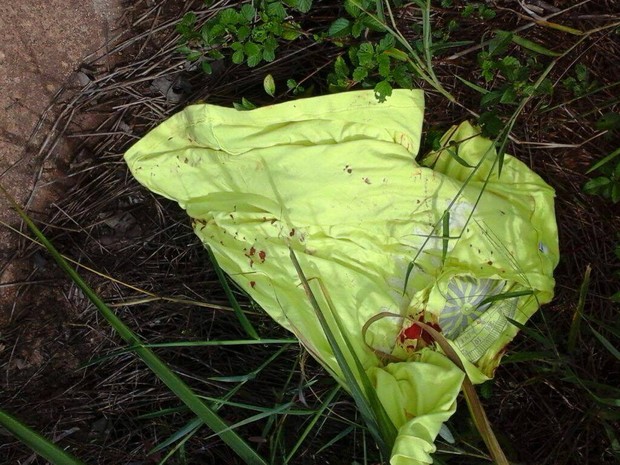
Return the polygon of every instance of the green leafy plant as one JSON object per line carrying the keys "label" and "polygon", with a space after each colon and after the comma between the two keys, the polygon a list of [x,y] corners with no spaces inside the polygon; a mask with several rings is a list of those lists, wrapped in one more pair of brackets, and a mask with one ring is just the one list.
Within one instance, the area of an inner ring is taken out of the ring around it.
{"label": "green leafy plant", "polygon": [[237,8],[227,8],[222,10],[214,17],[198,28],[196,14],[192,12],[186,14],[176,27],[181,36],[179,51],[185,55],[188,61],[200,61],[203,70],[209,75],[212,71],[211,62],[229,56],[233,63],[238,64],[244,63],[251,68],[261,63],[274,61],[280,40],[289,41],[297,39],[302,33],[299,24],[292,19],[290,9],[303,13],[309,12],[313,0],[289,0],[285,3],[279,0],[263,0],[254,4],[244,4]]}
{"label": "green leafy plant", "polygon": [[[533,85],[532,78],[536,72],[542,67],[536,58],[536,54],[549,55],[553,56],[557,54],[534,43],[526,40],[510,32],[500,30],[496,32],[494,37],[490,42],[487,49],[478,54],[478,62],[481,69],[481,74],[487,84],[491,82],[498,84],[495,88],[481,97],[480,105],[484,110],[497,104],[516,105],[523,96],[542,95],[550,95],[553,89],[551,81],[546,79],[537,87]],[[512,54],[508,54],[509,48],[513,43],[518,45],[522,48],[534,52],[523,60]]]}
{"label": "green leafy plant", "polygon": [[293,94],[294,95],[298,95],[304,93],[306,90],[304,86],[303,86],[295,80],[293,79],[288,79],[286,83],[287,87]]}
{"label": "green leafy plant", "polygon": [[333,21],[328,30],[327,35],[332,38],[339,38],[349,36],[356,38],[360,38],[362,34],[368,31],[382,32],[386,31],[385,25],[371,13],[377,13],[377,6],[379,3],[373,0],[345,0],[343,7],[350,18],[340,17]]}
{"label": "green leafy plant", "polygon": [[556,57],[560,54],[508,31],[498,30],[489,42],[487,47],[478,54],[477,58],[481,72],[481,76],[491,88],[487,89],[461,79],[466,84],[481,93],[480,106],[482,112],[479,119],[479,123],[482,127],[484,136],[496,138],[504,126],[501,116],[507,110],[512,113],[512,108],[521,106],[523,102],[533,97],[539,97],[553,94],[553,86],[550,80],[544,75],[547,71],[542,72],[542,65],[538,59],[539,55]]}
{"label": "green leafy plant", "polygon": [[[489,20],[495,18],[496,14],[495,10],[483,3],[473,2],[469,3],[469,1],[465,6],[461,12],[461,16],[464,18],[469,18],[475,16],[480,19],[485,20]],[[451,1],[448,3],[451,5]]]}
{"label": "green leafy plant", "polygon": [[620,155],[620,147],[600,161],[587,171],[587,174],[597,171],[598,176],[588,181],[583,188],[584,192],[589,194],[600,195],[611,200],[614,204],[620,201],[620,158],[617,157]]}
{"label": "green leafy plant", "polygon": [[[588,181],[583,187],[584,192],[595,195],[600,195],[611,200],[614,204],[620,201],[620,147],[618,147],[591,167],[585,174],[595,173],[599,175]],[[600,117],[596,124],[596,128],[601,131],[606,131],[605,137],[609,139],[615,136],[620,130],[620,114],[613,112],[607,112]]]}
{"label": "green leafy plant", "polygon": [[[413,79],[417,78],[426,82],[450,101],[455,102],[454,97],[443,88],[433,71],[432,58],[435,50],[432,40],[432,34],[430,22],[430,0],[418,0],[414,2],[422,14],[422,23],[417,30],[421,36],[418,40],[412,42],[399,31],[389,2],[372,2],[368,0],[349,0],[344,4],[346,12],[355,20],[353,22],[345,18],[338,18],[329,28],[328,35],[334,42],[346,48],[346,52],[341,54],[335,61],[334,70],[328,77],[330,91],[347,90],[357,85],[367,88],[374,88],[378,101],[383,101],[390,95],[394,87],[411,88]],[[354,28],[356,24],[365,25],[364,35],[368,40],[362,43],[354,43],[359,31]]]}
{"label": "green leafy plant", "polygon": [[334,72],[328,76],[328,82],[331,91],[339,91],[348,89],[358,84],[365,88],[374,88],[376,94],[379,101],[384,101],[392,92],[394,85],[406,88],[412,88],[412,70],[407,62],[407,54],[395,47],[395,38],[390,34],[385,34],[381,40],[376,44],[369,42],[364,42],[358,46],[351,46],[348,50],[348,60],[351,65],[350,67],[342,56],[337,58],[334,65]]}
{"label": "green leafy plant", "polygon": [[574,76],[570,76],[564,79],[562,83],[568,90],[572,92],[575,97],[581,97],[595,90],[599,85],[596,80],[591,80],[589,71],[586,65],[579,63],[575,67]]}

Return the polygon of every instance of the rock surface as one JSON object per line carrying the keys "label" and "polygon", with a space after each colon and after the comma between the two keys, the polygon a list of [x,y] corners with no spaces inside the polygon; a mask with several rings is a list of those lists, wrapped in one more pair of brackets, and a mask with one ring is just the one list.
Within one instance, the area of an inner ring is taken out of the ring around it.
{"label": "rock surface", "polygon": [[[39,154],[37,148],[50,131],[49,125],[53,118],[53,112],[45,112],[55,95],[87,56],[94,53],[104,54],[106,45],[114,37],[122,11],[119,0],[50,0],[43,2],[35,0],[24,0],[19,2],[0,2],[0,29],[3,39],[0,45],[0,184],[22,204],[28,204],[33,212],[44,212],[63,190],[55,184],[61,175],[56,166],[56,159],[70,160],[72,156],[65,144],[59,144]],[[14,313],[16,297],[20,291],[20,282],[26,278],[35,265],[35,257],[18,257],[19,236],[2,226],[0,230],[0,332],[17,317]],[[0,222],[18,225],[19,221],[4,197],[0,194]]]}

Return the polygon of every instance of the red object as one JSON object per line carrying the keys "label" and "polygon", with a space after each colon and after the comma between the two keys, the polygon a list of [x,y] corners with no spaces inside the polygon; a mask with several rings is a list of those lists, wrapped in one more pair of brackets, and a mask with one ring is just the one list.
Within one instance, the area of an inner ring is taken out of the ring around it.
{"label": "red object", "polygon": [[[413,340],[417,340],[421,338],[426,344],[431,344],[434,340],[432,336],[429,332],[423,330],[421,326],[414,322],[411,326],[403,330],[400,336],[401,343],[408,339]],[[442,331],[438,324],[429,322],[425,324],[440,332]],[[422,316],[418,321],[425,323]]]}

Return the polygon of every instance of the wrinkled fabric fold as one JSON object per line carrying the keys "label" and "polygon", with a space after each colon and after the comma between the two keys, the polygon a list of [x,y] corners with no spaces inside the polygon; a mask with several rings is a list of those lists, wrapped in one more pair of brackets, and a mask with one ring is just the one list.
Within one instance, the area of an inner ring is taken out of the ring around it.
{"label": "wrinkled fabric fold", "polygon": [[505,154],[501,176],[493,143],[479,135],[478,129],[466,122],[447,131],[438,149],[416,162],[421,136],[424,104],[422,91],[396,90],[386,102],[380,104],[369,90],[298,100],[245,112],[206,104],[191,106],[156,127],[126,152],[125,159],[135,178],[150,190],[177,202],[190,216],[195,233],[212,249],[220,267],[277,322],[296,335],[309,352],[344,385],[342,373],[290,259],[289,250],[293,249],[335,334],[339,331],[327,308],[331,300],[355,351],[398,433],[390,461],[394,465],[414,465],[432,462],[433,444],[441,426],[454,412],[464,374],[422,334],[415,332],[413,321],[424,321],[440,330],[459,354],[473,382],[481,382],[493,375],[505,346],[518,331],[510,319],[523,323],[553,296],[553,270],[558,260],[557,230],[553,211],[553,190],[523,163]]}

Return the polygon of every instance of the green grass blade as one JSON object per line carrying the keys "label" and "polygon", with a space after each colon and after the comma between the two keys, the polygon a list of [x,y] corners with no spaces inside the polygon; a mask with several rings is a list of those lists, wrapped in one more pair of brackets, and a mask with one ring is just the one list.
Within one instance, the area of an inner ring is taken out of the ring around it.
{"label": "green grass blade", "polygon": [[580,287],[579,296],[576,308],[572,318],[571,324],[568,337],[568,352],[571,353],[575,350],[577,339],[580,334],[581,323],[583,319],[583,311],[589,286],[591,270],[591,266],[589,264],[586,269],[582,283]]}
{"label": "green grass blade", "polygon": [[443,237],[442,240],[442,263],[444,263],[447,255],[448,249],[449,234],[450,216],[450,212],[445,210],[442,220]]}
{"label": "green grass blade", "polygon": [[330,309],[345,343],[354,360],[363,388],[378,425],[380,432],[384,439],[385,443],[389,445],[394,444],[397,436],[397,431],[380,401],[376,392],[361,362],[355,353],[354,349],[347,335],[344,327],[338,313],[328,299]]}
{"label": "green grass blade", "polygon": [[593,334],[599,341],[616,359],[620,361],[620,351],[606,338],[600,333],[593,328],[589,327]]}
{"label": "green grass blade", "polygon": [[515,291],[502,293],[495,295],[487,297],[480,302],[477,306],[477,309],[485,305],[493,302],[500,301],[523,296],[527,296],[535,294],[533,290],[522,290],[520,291]]}
{"label": "green grass blade", "polygon": [[151,449],[147,454],[150,455],[162,450],[175,443],[180,440],[182,440],[189,435],[193,435],[203,424],[202,420],[196,417],[191,420],[165,440],[161,442]]}
{"label": "green grass blade", "polygon": [[321,405],[317,410],[315,414],[309,423],[299,437],[299,438],[295,444],[290,450],[284,460],[284,465],[288,464],[297,451],[308,435],[312,430],[324,412],[329,406],[334,398],[340,390],[340,386],[336,385],[327,395],[325,399]]}
{"label": "green grass blade", "polygon": [[555,364],[563,363],[567,362],[564,360],[560,361],[555,359],[555,353],[548,351],[522,351],[520,352],[510,353],[503,358],[501,363],[504,365],[515,363],[530,362],[532,361]]}
{"label": "green grass blade", "polygon": [[187,461],[185,455],[185,443],[195,435],[199,430],[198,428],[188,434],[179,441],[158,463],[158,465],[165,465],[170,458],[176,453],[178,452],[179,454],[177,465],[187,465]]}
{"label": "green grass blade", "polygon": [[458,145],[451,147],[447,150],[447,152],[451,158],[461,165],[467,168],[474,168],[474,166],[468,163],[462,158],[458,155]]}
{"label": "green grass blade", "polygon": [[479,93],[483,95],[486,95],[490,91],[469,81],[455,74],[454,77],[455,77],[464,84]]}
{"label": "green grass blade", "polygon": [[0,185],[0,190],[5,196],[32,232],[46,248],[59,266],[72,280],[99,311],[123,340],[134,347],[135,352],[160,380],[233,450],[248,464],[257,465],[268,465],[239,435],[229,429],[228,425],[199,398],[186,383],[181,380],[166,364],[149,349],[145,347],[139,338],[103,301],[68,263],[53,245],[5,189]]}
{"label": "green grass blade", "polygon": [[377,393],[372,384],[348,336],[341,318],[331,299],[327,290],[320,279],[316,279],[325,298],[326,302],[343,340],[353,360],[360,379],[362,388],[378,426],[385,443],[389,445],[394,444],[397,436],[397,431],[379,399]]}
{"label": "green grass blade", "polygon": [[[223,432],[231,432],[235,429],[260,420],[264,418],[269,417],[276,415],[286,414],[288,411],[294,404],[293,402],[289,402],[285,404],[279,405],[267,411],[258,413],[250,417],[244,419],[238,422],[227,427]],[[207,440],[215,437],[220,435],[220,433],[205,437]]]}
{"label": "green grass blade", "polygon": [[588,290],[590,286],[590,274],[592,271],[592,267],[588,265],[583,276],[583,280],[579,289],[579,299],[577,302],[577,306],[575,309],[568,334],[568,352],[570,353],[574,352],[577,339],[581,333],[581,322],[583,319],[583,309],[586,304],[586,297],[588,294]]}
{"label": "green grass blade", "polygon": [[589,174],[594,171],[606,164],[615,158],[620,155],[620,146],[619,148],[615,150],[606,156],[595,164],[589,169],[586,172],[586,174]]}
{"label": "green grass blade", "polygon": [[[268,344],[298,344],[299,340],[293,339],[253,339],[249,340],[223,340],[201,341],[188,341],[168,342],[148,344],[143,344],[143,347],[152,348],[188,347],[229,346],[234,346]],[[126,347],[126,348],[115,350],[103,356],[94,358],[83,364],[79,367],[84,368],[95,365],[107,360],[133,351],[134,347]]]}
{"label": "green grass blade", "polygon": [[54,465],[85,465],[80,461],[22,423],[14,417],[0,409],[0,425],[39,455]]}
{"label": "green grass blade", "polygon": [[217,276],[228,299],[241,325],[248,336],[254,339],[260,339],[260,337],[253,326],[247,318],[233,294],[225,275],[220,267],[214,254],[209,246],[205,244],[206,249]]}
{"label": "green grass blade", "polygon": [[556,347],[555,343],[549,338],[540,332],[529,327],[511,318],[507,317],[506,316],[506,320],[515,326],[527,336],[535,340],[541,344],[546,348],[552,347],[552,348]]}
{"label": "green grass blade", "polygon": [[552,51],[535,42],[524,38],[515,34],[512,34],[512,42],[522,47],[534,52],[545,56],[556,57],[561,56],[563,53]]}
{"label": "green grass blade", "polygon": [[322,452],[330,447],[334,444],[348,435],[353,431],[354,431],[355,427],[356,426],[352,425],[346,428],[339,433],[322,446],[316,451],[316,455],[318,455]]}
{"label": "green grass blade", "polygon": [[294,249],[290,249],[290,256],[294,266],[308,297],[313,308],[344,377],[345,385],[349,389],[359,411],[363,418],[369,430],[383,454],[388,458],[392,444],[386,443],[374,413],[364,393],[358,383],[347,361],[345,356],[336,339],[313,293],[293,250]]}

